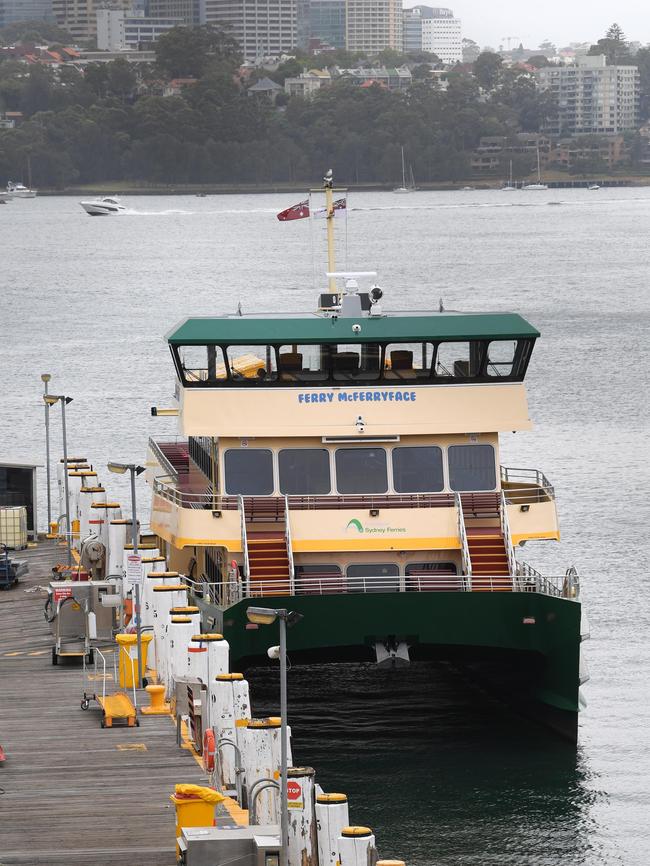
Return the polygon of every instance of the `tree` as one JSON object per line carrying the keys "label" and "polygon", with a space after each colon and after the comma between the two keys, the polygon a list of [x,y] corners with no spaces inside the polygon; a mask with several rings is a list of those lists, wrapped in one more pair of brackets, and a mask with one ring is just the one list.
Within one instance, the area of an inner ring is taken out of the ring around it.
{"label": "tree", "polygon": [[650,48],[641,48],[636,54],[633,62],[638,67],[640,80],[640,98],[639,109],[641,120],[647,120],[650,116]]}
{"label": "tree", "polygon": [[604,38],[601,38],[596,44],[591,46],[589,50],[589,55],[605,55],[607,64],[614,65],[628,64],[632,62],[632,58],[629,49],[624,33],[618,24],[612,24],[608,29]]}
{"label": "tree", "polygon": [[0,30],[0,44],[30,43],[45,44],[59,43],[69,46],[74,40],[67,31],[51,22],[39,20],[30,20],[9,24]]}
{"label": "tree", "polygon": [[500,54],[483,51],[479,56],[473,65],[473,69],[474,75],[480,87],[487,92],[491,91],[498,85],[503,65],[503,61]]}
{"label": "tree", "polygon": [[472,63],[476,61],[481,54],[481,50],[478,44],[474,40],[467,38],[462,38],[462,58],[464,63]]}
{"label": "tree", "polygon": [[137,77],[130,63],[124,58],[119,58],[107,64],[107,88],[110,93],[124,100],[127,96],[132,94],[135,89],[137,82]]}
{"label": "tree", "polygon": [[161,71],[171,79],[187,77],[200,78],[212,64],[224,63],[234,69],[241,61],[239,48],[235,40],[220,27],[209,25],[198,27],[176,27],[161,36],[156,43],[156,62]]}
{"label": "tree", "polygon": [[552,66],[553,65],[548,59],[545,55],[540,54],[536,54],[529,57],[526,62],[530,65],[538,69],[548,66]]}

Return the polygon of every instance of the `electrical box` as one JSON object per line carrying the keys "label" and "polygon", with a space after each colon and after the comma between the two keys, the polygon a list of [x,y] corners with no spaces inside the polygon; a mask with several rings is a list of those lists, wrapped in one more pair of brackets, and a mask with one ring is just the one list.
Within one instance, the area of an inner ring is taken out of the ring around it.
{"label": "electrical box", "polygon": [[279,840],[279,828],[276,824],[255,826],[219,828],[183,828],[181,836],[178,841],[180,852],[180,862],[186,866],[228,866],[236,861],[253,866],[279,866],[280,845]]}

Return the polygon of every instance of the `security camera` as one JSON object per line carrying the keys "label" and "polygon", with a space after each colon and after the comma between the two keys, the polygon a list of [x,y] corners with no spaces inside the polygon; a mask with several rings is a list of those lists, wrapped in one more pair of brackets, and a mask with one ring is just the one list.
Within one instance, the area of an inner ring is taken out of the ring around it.
{"label": "security camera", "polygon": [[361,325],[357,324],[352,325],[352,329],[353,333],[358,334],[361,332]]}
{"label": "security camera", "polygon": [[273,646],[268,648],[267,653],[268,657],[272,660],[278,660],[280,655],[280,646]]}
{"label": "security camera", "polygon": [[377,303],[383,296],[383,290],[378,286],[376,285],[371,288],[370,294],[370,299],[373,304]]}

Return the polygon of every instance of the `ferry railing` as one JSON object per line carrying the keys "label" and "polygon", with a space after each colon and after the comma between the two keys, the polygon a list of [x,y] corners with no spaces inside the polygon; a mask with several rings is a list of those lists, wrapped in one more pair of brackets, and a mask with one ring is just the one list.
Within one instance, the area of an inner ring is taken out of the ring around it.
{"label": "ferry railing", "polygon": [[250,576],[250,566],[247,536],[246,521],[246,515],[243,498],[240,494],[238,498],[240,521],[241,541],[244,565],[244,572],[243,576],[244,586],[248,589]]}
{"label": "ferry railing", "polygon": [[290,521],[290,515],[289,500],[287,495],[285,495],[285,540],[289,569],[289,575],[292,595],[293,594],[294,584],[294,565]]}
{"label": "ferry railing", "polygon": [[555,499],[555,493],[554,488],[542,471],[537,469],[505,467],[500,466],[501,484],[512,484],[517,486],[503,488],[508,504],[533,504]]}
{"label": "ferry railing", "polygon": [[512,576],[496,575],[474,575],[470,589],[465,575],[439,574],[432,572],[426,575],[347,577],[343,575],[331,575],[320,577],[296,577],[293,583],[288,580],[252,580],[247,592],[245,585],[236,582],[218,585],[221,597],[230,599],[230,605],[245,598],[328,595],[387,593],[472,592],[526,592],[575,599],[576,578],[572,576],[528,576],[515,581]]}
{"label": "ferry railing", "polygon": [[500,511],[500,526],[508,561],[508,570],[510,575],[515,579],[517,575],[517,563],[513,546],[508,517],[506,499],[503,490],[501,494]]}
{"label": "ferry railing", "polygon": [[467,590],[471,590],[472,586],[472,567],[464,517],[462,501],[459,493],[454,494],[457,517],[458,534],[460,541],[461,547],[462,569],[465,580]]}

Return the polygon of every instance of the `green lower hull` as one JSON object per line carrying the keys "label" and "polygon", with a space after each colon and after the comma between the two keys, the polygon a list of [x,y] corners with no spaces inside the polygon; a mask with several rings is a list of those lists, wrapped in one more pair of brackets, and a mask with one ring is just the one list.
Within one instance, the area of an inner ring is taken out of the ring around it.
{"label": "green lower hull", "polygon": [[305,617],[288,632],[288,649],[293,663],[375,660],[375,644],[407,642],[411,659],[444,659],[459,664],[523,712],[533,710],[537,716],[571,740],[577,739],[577,715],[579,707],[580,604],[571,600],[532,593],[433,593],[357,594],[322,596],[299,596],[243,601],[223,610],[199,600],[210,626],[221,631],[230,644],[232,670],[267,659],[266,649],[277,641],[277,626],[253,628],[247,621],[246,608],[255,604],[286,608],[300,612]]}

